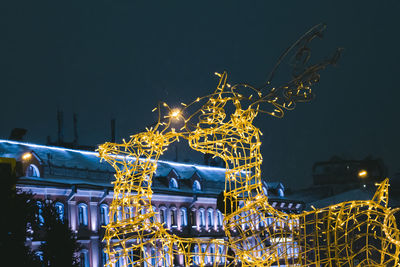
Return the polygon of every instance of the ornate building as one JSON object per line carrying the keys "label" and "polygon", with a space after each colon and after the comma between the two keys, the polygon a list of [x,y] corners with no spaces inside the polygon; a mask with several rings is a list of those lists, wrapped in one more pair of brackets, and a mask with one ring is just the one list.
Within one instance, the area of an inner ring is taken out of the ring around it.
{"label": "ornate building", "polygon": [[[108,164],[100,161],[96,152],[77,150],[5,140],[0,140],[0,157],[7,158],[13,158],[20,162],[21,172],[17,186],[24,191],[30,191],[35,194],[39,206],[45,201],[54,202],[60,217],[68,220],[71,229],[77,234],[79,243],[83,246],[81,253],[81,266],[103,266],[107,259],[107,255],[102,251],[103,245],[104,226],[108,223],[109,205],[113,197],[113,191],[114,169]],[[217,197],[224,190],[225,168],[187,164],[165,161],[159,161],[152,185],[153,195],[152,201],[153,209],[157,212],[158,220],[165,223],[170,232],[187,237],[218,238],[225,239],[225,234],[222,227],[223,215],[217,208]],[[264,188],[269,197],[269,201],[276,209],[288,212],[299,212],[303,210],[305,204],[300,201],[292,201],[285,198],[283,185],[279,182],[271,183],[263,180]],[[184,266],[182,257],[176,257],[168,262],[157,261],[157,257],[153,257],[152,266],[163,266],[167,265]],[[223,265],[225,259],[209,257],[204,260],[206,265]],[[41,240],[28,240],[32,250],[37,250],[41,243]],[[156,255],[163,252],[150,248],[147,252]],[[122,266],[126,265],[123,258],[115,266]],[[203,248],[193,248],[202,252]],[[131,216],[136,216],[133,210]],[[263,224],[258,227],[268,227]],[[208,248],[215,250],[220,248]]]}

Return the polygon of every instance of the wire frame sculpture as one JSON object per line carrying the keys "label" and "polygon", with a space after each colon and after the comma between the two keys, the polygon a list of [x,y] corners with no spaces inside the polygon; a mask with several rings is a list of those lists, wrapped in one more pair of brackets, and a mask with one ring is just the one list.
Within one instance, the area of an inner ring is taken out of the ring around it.
{"label": "wire frame sculpture", "polygon": [[[270,89],[268,93],[264,93],[266,86],[257,89],[247,84],[228,85],[226,72],[219,74],[219,84],[212,94],[197,99],[191,104],[182,104],[182,109],[172,109],[165,103],[160,103],[156,109],[159,114],[158,122],[143,132],[133,135],[121,144],[105,143],[98,148],[100,156],[115,168],[114,196],[110,209],[110,223],[106,226],[105,237],[108,260],[106,266],[113,266],[118,262],[128,266],[173,266],[174,258],[182,255],[185,266],[346,266],[393,266],[398,264],[400,241],[394,213],[398,210],[388,209],[388,179],[379,184],[375,197],[368,201],[352,201],[298,214],[287,214],[277,210],[269,204],[261,182],[261,172],[262,156],[260,150],[262,132],[252,123],[259,113],[265,113],[277,117],[283,117],[284,111],[293,109],[296,103],[308,101],[313,98],[311,86],[320,79],[318,71],[335,62],[338,57],[338,51],[331,59],[307,67],[303,56],[310,40],[321,34],[325,26],[317,25],[296,42],[297,52],[294,58],[305,66],[298,68],[292,80],[280,87]],[[182,237],[171,233],[161,221],[152,206],[152,179],[157,167],[157,161],[171,143],[184,139],[192,149],[221,158],[226,164],[224,200],[219,207],[224,216],[223,223],[225,238],[217,239],[194,237]],[[179,129],[173,128],[180,121]]]}

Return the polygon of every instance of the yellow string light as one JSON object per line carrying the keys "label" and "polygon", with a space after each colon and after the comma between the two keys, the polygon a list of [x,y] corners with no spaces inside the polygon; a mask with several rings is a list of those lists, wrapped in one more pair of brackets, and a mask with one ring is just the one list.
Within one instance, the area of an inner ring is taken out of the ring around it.
{"label": "yellow string light", "polygon": [[[238,93],[239,85],[234,85],[227,90],[226,82],[227,74],[222,73],[216,90],[213,94],[196,100],[180,109],[171,109],[164,102],[158,109],[160,118],[162,105],[170,112],[153,127],[144,132],[131,136],[130,140],[121,144],[105,143],[99,147],[100,156],[115,168],[114,198],[110,207],[110,224],[106,226],[105,238],[107,246],[106,251],[110,259],[106,266],[111,266],[122,257],[127,265],[140,264],[146,262],[149,266],[157,260],[157,264],[172,265],[172,259],[178,255],[183,255],[186,266],[192,265],[205,266],[207,257],[213,257],[215,266],[233,266],[240,261],[243,266],[297,265],[306,266],[392,266],[398,263],[400,243],[399,234],[393,212],[388,207],[388,179],[381,183],[373,199],[369,201],[351,201],[299,214],[287,214],[277,210],[269,204],[262,188],[261,175],[260,130],[253,125],[254,119],[260,111],[260,105],[264,102],[272,104],[278,110],[268,114],[281,117],[287,102],[279,104],[255,91],[259,98],[255,100]],[[193,150],[211,154],[220,158],[226,163],[225,206],[223,223],[226,239],[183,238],[170,233],[160,221],[153,210],[151,202],[153,193],[151,189],[152,179],[157,167],[157,161],[170,144],[179,138],[185,139]],[[172,121],[178,118],[185,122],[180,131],[170,129]],[[183,117],[187,110],[202,100],[207,101],[188,117]],[[303,84],[296,91],[306,99],[310,89],[301,93]],[[226,112],[228,103],[233,104],[234,108],[229,117]],[[147,253],[151,248],[155,248],[156,254]],[[245,100],[249,102],[246,108],[243,107]],[[197,253],[194,249],[194,245],[198,247]],[[210,247],[215,249],[210,253]],[[197,122],[193,123],[197,116]]]}
{"label": "yellow string light", "polygon": [[[391,210],[388,206],[388,179],[380,183],[373,199],[365,201],[351,201],[297,214],[288,214],[281,212],[270,205],[262,187],[261,174],[262,156],[260,150],[262,132],[252,123],[259,113],[265,113],[282,119],[285,110],[293,110],[298,102],[310,101],[313,97],[311,85],[319,80],[318,71],[330,64],[334,64],[340,55],[339,50],[331,59],[305,68],[309,55],[308,43],[316,37],[320,37],[325,25],[316,25],[281,56],[265,86],[259,90],[247,84],[227,84],[227,73],[215,74],[220,78],[217,88],[213,94],[197,98],[188,105],[182,103],[182,108],[171,109],[166,103],[161,103],[152,110],[158,112],[158,123],[142,132],[131,136],[128,141],[124,140],[122,144],[106,143],[98,148],[100,156],[115,168],[114,195],[109,214],[110,222],[106,227],[104,238],[106,242],[105,252],[109,255],[106,266],[113,266],[122,259],[123,263],[128,266],[145,265],[150,266],[157,265],[172,266],[176,256],[183,255],[184,266],[290,266],[398,266],[400,250],[400,235],[394,215],[399,209]],[[152,179],[157,167],[157,162],[172,142],[186,139],[191,149],[223,159],[226,167],[223,215],[225,238],[219,239],[179,237],[169,231],[152,207]],[[265,94],[263,90],[268,87],[275,71],[284,57],[296,46],[300,47],[295,57],[295,74],[290,82],[280,87],[273,87]]]}

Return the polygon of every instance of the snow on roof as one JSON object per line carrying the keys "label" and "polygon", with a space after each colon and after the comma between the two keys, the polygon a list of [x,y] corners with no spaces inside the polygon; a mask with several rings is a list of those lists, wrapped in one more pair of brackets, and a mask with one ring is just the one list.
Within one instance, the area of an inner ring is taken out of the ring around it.
{"label": "snow on roof", "polygon": [[[111,186],[111,182],[115,171],[111,165],[104,161],[100,162],[99,153],[91,151],[87,151],[51,146],[34,144],[22,142],[0,139],[0,157],[8,157],[20,160],[23,154],[27,152],[33,152],[39,159],[45,170],[43,174],[38,178],[26,177],[25,180],[35,182],[56,182],[64,184],[86,184],[98,186]],[[225,168],[192,164],[174,162],[159,160],[153,182],[154,187],[168,189],[168,185],[163,178],[167,177],[172,170],[176,172],[180,181],[179,191],[192,191],[192,186],[190,180],[196,173],[200,178],[202,191],[217,193],[223,190],[225,186]],[[268,183],[268,188],[272,188],[276,187],[276,183]]]}

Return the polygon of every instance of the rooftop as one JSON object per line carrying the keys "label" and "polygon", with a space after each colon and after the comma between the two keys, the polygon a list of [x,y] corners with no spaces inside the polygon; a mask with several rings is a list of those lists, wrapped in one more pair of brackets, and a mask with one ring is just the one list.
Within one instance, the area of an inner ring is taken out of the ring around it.
{"label": "rooftop", "polygon": [[[14,158],[18,161],[22,161],[22,156],[27,152],[32,153],[40,171],[40,177],[30,177],[26,176],[20,177],[20,183],[25,183],[41,185],[47,185],[70,186],[75,185],[83,187],[112,188],[112,181],[115,181],[114,175],[115,171],[107,162],[101,161],[97,152],[71,149],[59,147],[34,144],[16,141],[6,140],[0,140],[0,157]],[[153,191],[157,193],[179,192],[179,194],[186,194],[193,195],[192,184],[194,180],[198,180],[201,185],[201,191],[195,193],[198,195],[210,195],[215,196],[225,189],[225,168],[207,166],[158,160],[157,169],[153,177],[153,183],[152,187]],[[268,189],[268,194],[275,195],[278,188],[284,189],[283,185],[278,182],[268,182],[264,180],[264,183]],[[178,183],[178,189],[169,188],[169,178],[175,178]]]}

